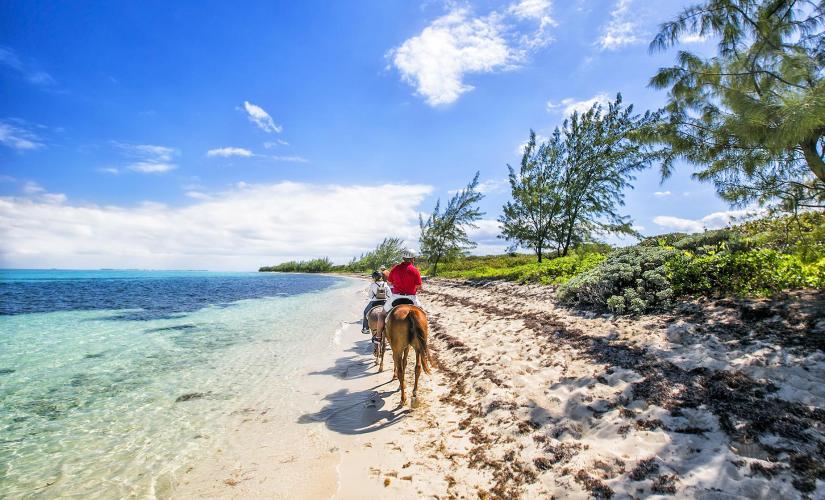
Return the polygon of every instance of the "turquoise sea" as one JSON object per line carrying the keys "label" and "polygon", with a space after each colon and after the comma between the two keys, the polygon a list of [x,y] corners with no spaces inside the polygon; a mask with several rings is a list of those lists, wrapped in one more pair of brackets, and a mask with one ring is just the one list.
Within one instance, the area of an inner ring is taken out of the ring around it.
{"label": "turquoise sea", "polygon": [[334,312],[336,303],[353,299],[353,280],[327,276],[293,274],[142,271],[83,271],[1,270],[0,281],[0,498],[47,498],[67,496],[107,498],[161,496],[170,492],[179,473],[203,451],[219,442],[225,418],[250,398],[250,389],[265,383],[268,395],[288,414],[296,379],[313,353],[328,347],[343,318]]}

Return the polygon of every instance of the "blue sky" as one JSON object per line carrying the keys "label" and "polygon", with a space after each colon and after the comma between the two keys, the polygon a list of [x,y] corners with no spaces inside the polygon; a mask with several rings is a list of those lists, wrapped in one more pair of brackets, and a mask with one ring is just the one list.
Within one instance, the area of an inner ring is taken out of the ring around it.
{"label": "blue sky", "polygon": [[[507,198],[506,165],[519,162],[518,150],[531,128],[547,136],[569,111],[619,92],[640,111],[661,106],[666,94],[647,88],[650,75],[673,60],[676,51],[652,54],[646,49],[659,23],[673,16],[685,2],[628,0],[515,0],[508,2],[408,2],[375,0],[355,2],[166,2],[4,2],[0,19],[0,265],[7,267],[122,267],[248,269],[292,258],[328,255],[340,263],[377,244],[384,236],[397,235],[416,242],[417,216],[481,170],[486,218],[474,232],[479,254],[503,250],[494,221]],[[662,185],[655,169],[641,174],[627,195],[626,211],[645,234],[716,227],[727,222],[730,208],[716,197],[711,186],[692,181],[687,167]],[[685,47],[702,52],[713,51],[713,40],[692,39]]]}

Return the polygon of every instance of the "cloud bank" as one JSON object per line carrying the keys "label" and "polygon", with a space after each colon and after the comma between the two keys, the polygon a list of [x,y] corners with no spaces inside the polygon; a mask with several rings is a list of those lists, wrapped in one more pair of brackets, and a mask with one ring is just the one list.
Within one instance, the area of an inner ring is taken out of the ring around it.
{"label": "cloud bank", "polygon": [[[372,248],[386,236],[398,236],[413,242],[417,237],[418,206],[433,189],[425,185],[320,185],[282,182],[274,184],[239,184],[227,191],[209,194],[192,192],[194,200],[190,205],[175,207],[150,202],[134,207],[89,205],[68,202],[63,194],[46,193],[40,186],[32,185],[24,197],[0,197],[0,265],[6,267],[119,268],[247,270],[292,259],[327,256],[340,263]],[[375,211],[375,199],[382,199],[382,210]],[[392,192],[396,195],[387,199],[386,192]]]}

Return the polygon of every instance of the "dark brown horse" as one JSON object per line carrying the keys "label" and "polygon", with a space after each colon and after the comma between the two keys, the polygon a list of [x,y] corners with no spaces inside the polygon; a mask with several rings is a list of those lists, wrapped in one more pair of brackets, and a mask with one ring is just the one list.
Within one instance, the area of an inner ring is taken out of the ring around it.
{"label": "dark brown horse", "polygon": [[417,392],[420,375],[422,368],[426,374],[430,374],[430,365],[428,345],[428,325],[427,316],[421,308],[408,304],[402,304],[393,308],[387,316],[385,323],[385,335],[391,346],[394,364],[395,375],[399,380],[401,392],[401,405],[406,404],[405,381],[405,375],[409,349],[411,345],[416,352],[415,381],[412,396],[412,407],[417,406]]}
{"label": "dark brown horse", "polygon": [[379,372],[382,372],[384,367],[384,355],[386,348],[386,340],[384,332],[384,326],[386,314],[383,304],[372,308],[367,315],[368,325],[372,334],[373,354],[375,358],[375,365],[380,363]]}

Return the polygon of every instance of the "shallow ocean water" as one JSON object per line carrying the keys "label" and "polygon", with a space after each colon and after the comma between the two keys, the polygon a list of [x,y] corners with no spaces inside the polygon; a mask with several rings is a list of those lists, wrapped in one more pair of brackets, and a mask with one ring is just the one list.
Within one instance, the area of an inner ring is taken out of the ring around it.
{"label": "shallow ocean water", "polygon": [[254,397],[254,388],[265,382],[270,403],[281,407],[281,414],[290,415],[289,406],[295,404],[296,381],[309,357],[329,346],[342,319],[334,305],[352,298],[353,281],[336,277],[247,273],[149,272],[132,271],[60,272],[3,271],[0,275],[0,361],[0,498],[72,496],[88,497],[165,496],[185,465],[193,462],[203,450],[219,442],[226,417]]}

